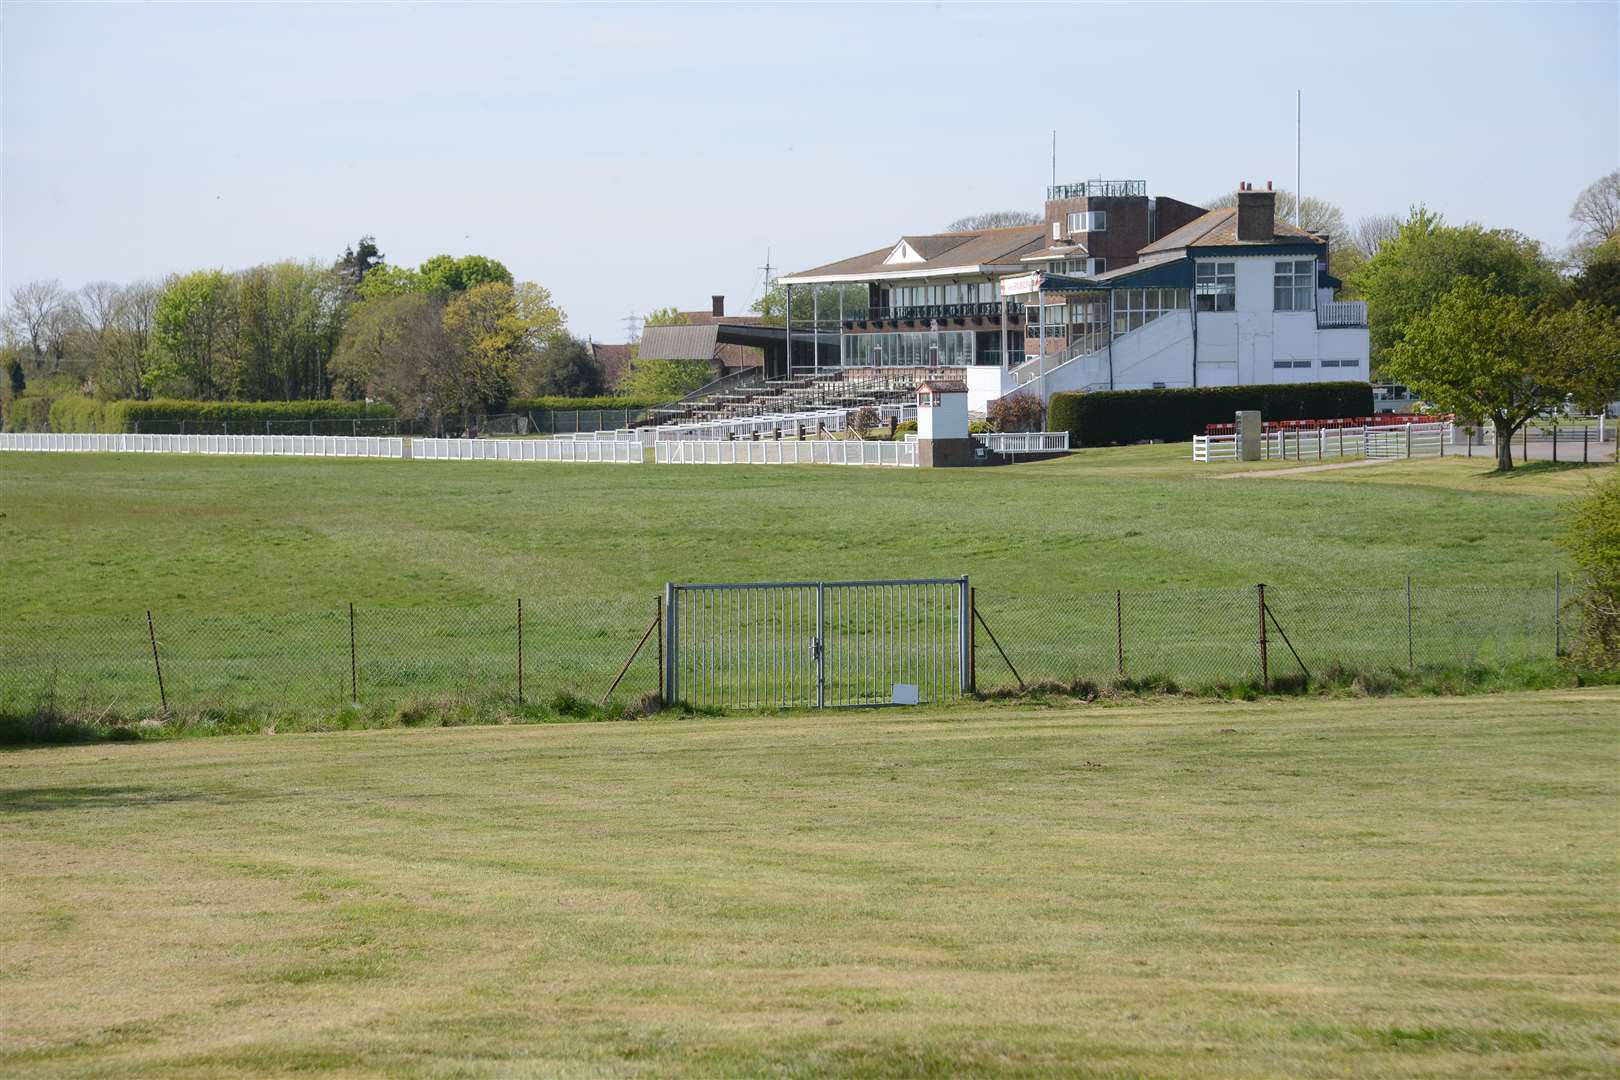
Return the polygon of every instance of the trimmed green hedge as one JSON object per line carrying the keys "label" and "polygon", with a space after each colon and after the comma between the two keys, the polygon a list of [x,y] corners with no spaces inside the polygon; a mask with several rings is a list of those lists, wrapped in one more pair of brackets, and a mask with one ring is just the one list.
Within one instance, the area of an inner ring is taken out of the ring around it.
{"label": "trimmed green hedge", "polygon": [[593,397],[574,397],[552,396],[510,399],[507,406],[510,412],[547,411],[563,411],[649,408],[669,403],[667,398],[638,395],[613,395]]}
{"label": "trimmed green hedge", "polygon": [[1259,410],[1263,421],[1334,418],[1364,416],[1374,413],[1371,384],[1349,381],[1126,391],[1062,392],[1052,395],[1048,417],[1048,430],[1068,430],[1073,446],[1094,446],[1159,440],[1168,442],[1187,441],[1213,423],[1231,423],[1238,410]]}
{"label": "trimmed green hedge", "polygon": [[106,415],[112,431],[133,431],[153,423],[242,424],[270,421],[310,421],[391,418],[395,416],[394,408],[386,404],[324,400],[245,402],[209,402],[166,399],[156,399],[148,401],[125,400],[106,403]]}
{"label": "trimmed green hedge", "polygon": [[8,432],[42,432],[48,430],[50,410],[54,399],[42,396],[25,395],[6,399],[0,403],[4,430]]}

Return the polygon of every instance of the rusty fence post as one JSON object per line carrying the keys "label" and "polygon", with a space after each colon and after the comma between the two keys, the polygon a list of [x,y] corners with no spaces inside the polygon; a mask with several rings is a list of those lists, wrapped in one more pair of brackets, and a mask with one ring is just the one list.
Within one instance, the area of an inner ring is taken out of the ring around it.
{"label": "rusty fence post", "polygon": [[358,702],[357,687],[357,658],[355,624],[355,610],[353,602],[349,602],[349,627],[351,670],[351,701]]}
{"label": "rusty fence post", "polygon": [[517,686],[517,701],[520,706],[524,703],[523,666],[523,610],[521,596],[516,601],[516,639],[517,647],[516,664]]}
{"label": "rusty fence post", "polygon": [[1118,676],[1123,677],[1124,673],[1123,650],[1122,597],[1121,590],[1116,589],[1116,670]]}
{"label": "rusty fence post", "polygon": [[1263,687],[1269,689],[1269,674],[1268,645],[1266,619],[1265,587],[1262,582],[1256,586],[1257,592],[1259,628],[1259,642],[1262,682]]}

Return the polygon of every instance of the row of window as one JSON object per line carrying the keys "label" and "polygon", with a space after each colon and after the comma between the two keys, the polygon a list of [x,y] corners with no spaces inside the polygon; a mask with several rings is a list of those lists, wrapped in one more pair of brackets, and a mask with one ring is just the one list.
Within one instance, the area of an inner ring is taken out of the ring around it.
{"label": "row of window", "polygon": [[1191,303],[1191,293],[1186,289],[1153,288],[1149,289],[1121,289],[1115,291],[1113,329],[1116,335],[1137,329],[1144,325],[1176,310],[1188,310]]}
{"label": "row of window", "polygon": [[906,285],[893,285],[888,288],[889,297],[888,306],[897,307],[994,302],[997,298],[997,283],[990,281],[979,282]]}
{"label": "row of window", "polygon": [[1070,212],[1067,216],[1067,231],[1071,234],[1078,232],[1096,232],[1107,231],[1106,211],[1097,210],[1093,211]]}
{"label": "row of window", "polygon": [[1089,259],[1057,260],[1047,265],[1049,270],[1052,274],[1093,276],[1106,271],[1106,258],[1091,258]]}
{"label": "row of window", "polygon": [[881,367],[963,366],[974,364],[974,333],[967,331],[940,331],[936,332],[904,332],[848,335],[845,339],[844,363],[848,365]]}
{"label": "row of window", "polygon": [[[1274,360],[1274,369],[1310,368],[1314,365],[1312,360]],[[1320,361],[1320,366],[1324,368],[1337,367],[1359,367],[1360,361],[1351,359],[1324,359]]]}
{"label": "row of window", "polygon": [[[1274,310],[1293,312],[1313,311],[1315,307],[1316,285],[1316,261],[1311,259],[1278,261],[1274,263]],[[1235,262],[1199,262],[1195,272],[1195,291],[1198,297],[1197,310],[1207,312],[1235,310]]]}

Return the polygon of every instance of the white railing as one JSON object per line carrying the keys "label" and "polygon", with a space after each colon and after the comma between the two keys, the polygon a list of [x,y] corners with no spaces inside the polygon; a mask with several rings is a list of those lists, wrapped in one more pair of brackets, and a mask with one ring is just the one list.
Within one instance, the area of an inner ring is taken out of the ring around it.
{"label": "white railing", "polygon": [[399,458],[404,456],[404,438],[394,437],[276,435],[209,435],[57,433],[0,433],[0,451],[156,453],[231,455]]}
{"label": "white railing", "polygon": [[[1262,460],[1322,460],[1363,456],[1375,459],[1444,456],[1446,442],[1453,436],[1450,423],[1434,423],[1316,429],[1289,429],[1267,432],[1261,438]],[[1199,462],[1237,460],[1236,436],[1231,434],[1193,436],[1193,460]]]}
{"label": "white railing", "polygon": [[653,432],[652,442],[745,438],[753,435],[774,436],[779,433],[786,436],[796,436],[801,429],[809,435],[824,427],[830,433],[844,430],[847,410],[834,409],[733,419],[671,424],[640,430]]}
{"label": "white railing", "polygon": [[1319,328],[1350,327],[1367,327],[1367,305],[1365,301],[1328,301],[1317,303],[1317,324]]}
{"label": "white railing", "polygon": [[442,461],[448,460],[607,463],[643,463],[644,450],[639,442],[586,439],[448,439],[419,438],[412,441],[412,457],[419,460]]}
{"label": "white railing", "polygon": [[655,447],[655,461],[660,464],[805,464],[913,466],[917,465],[917,441],[908,437],[902,442],[843,440],[738,440],[678,440],[658,442]]}
{"label": "white railing", "polygon": [[1011,455],[1026,453],[1049,453],[1069,450],[1069,431],[1055,432],[1009,433],[982,433],[974,435],[975,439],[994,452]]}

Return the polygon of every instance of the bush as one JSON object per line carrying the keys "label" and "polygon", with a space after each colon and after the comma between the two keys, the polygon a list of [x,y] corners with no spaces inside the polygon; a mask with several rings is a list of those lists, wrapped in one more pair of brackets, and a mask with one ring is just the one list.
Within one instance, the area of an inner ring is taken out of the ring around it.
{"label": "bush", "polygon": [[1068,430],[1072,446],[1093,446],[1150,441],[1186,441],[1212,423],[1230,423],[1238,410],[1259,410],[1264,421],[1355,417],[1373,414],[1371,384],[1360,382],[1327,382],[1128,391],[1062,392],[1052,395],[1048,426],[1050,431]]}
{"label": "bush", "polygon": [[650,408],[668,403],[672,399],[650,395],[605,395],[592,397],[547,396],[528,398],[516,398],[508,400],[508,409],[513,412],[545,411],[614,410]]}
{"label": "bush", "polygon": [[856,431],[863,434],[877,428],[881,422],[878,412],[871,406],[863,406],[856,413],[851,422]]}
{"label": "bush", "polygon": [[102,430],[114,432],[177,430],[182,423],[191,431],[229,424],[243,426],[318,421],[347,421],[359,419],[393,419],[396,414],[391,405],[327,400],[244,402],[210,402],[169,399],[157,399],[148,401],[123,400],[106,403]]}
{"label": "bush", "polygon": [[987,417],[996,432],[1038,432],[1043,430],[1046,417],[1046,409],[1038,395],[1019,390],[990,402],[987,411]]}
{"label": "bush", "polygon": [[9,399],[0,404],[4,411],[3,422],[4,430],[10,432],[42,432],[48,430],[52,398],[41,396],[26,395]]}
{"label": "bush", "polygon": [[49,414],[50,430],[54,432],[109,432],[106,404],[79,394],[69,394],[55,399],[50,405]]}
{"label": "bush", "polygon": [[1577,506],[1565,543],[1579,569],[1578,591],[1569,604],[1581,614],[1582,626],[1575,653],[1583,663],[1596,670],[1620,670],[1620,475],[1611,475]]}

